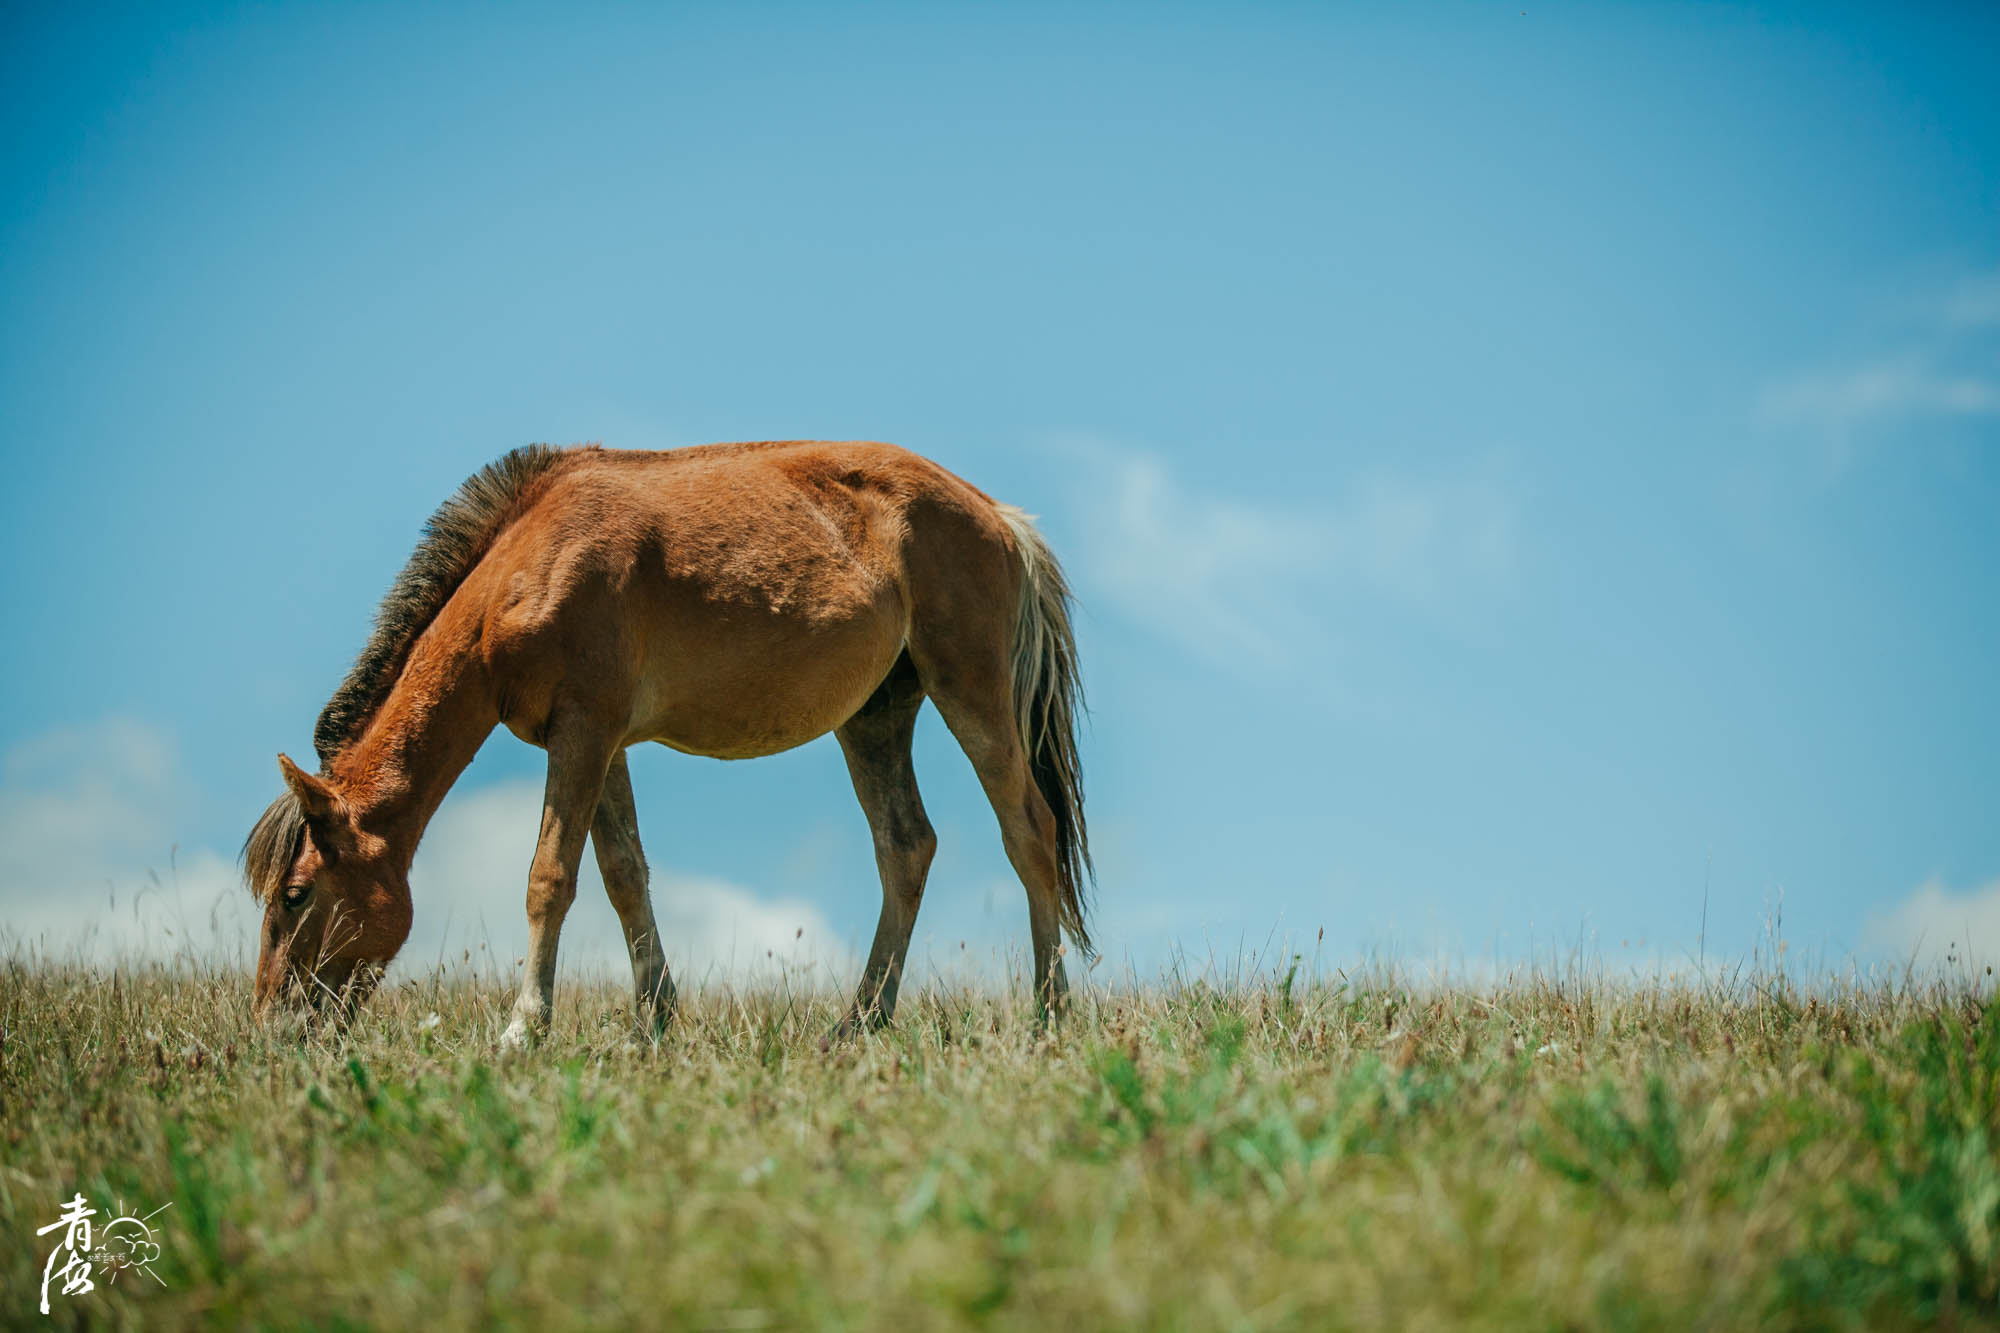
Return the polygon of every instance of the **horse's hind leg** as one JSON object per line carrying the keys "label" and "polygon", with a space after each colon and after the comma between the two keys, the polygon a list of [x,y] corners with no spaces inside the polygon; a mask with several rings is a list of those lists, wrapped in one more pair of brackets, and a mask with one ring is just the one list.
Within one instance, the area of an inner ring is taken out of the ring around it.
{"label": "horse's hind leg", "polygon": [[888,1022],[893,1015],[912,930],[937,840],[925,813],[914,774],[911,752],[915,722],[925,695],[908,658],[904,656],[865,706],[836,731],[855,789],[870,826],[884,898],[875,936],[851,1009],[836,1030],[836,1036]]}
{"label": "horse's hind leg", "polygon": [[591,841],[609,899],[620,917],[633,969],[637,1017],[642,1035],[656,1040],[662,1035],[675,1010],[676,994],[670,977],[648,893],[648,870],[639,836],[636,812],[625,753],[621,751],[611,760],[591,828]]}
{"label": "horse's hind leg", "polygon": [[606,732],[572,723],[552,730],[547,743],[548,773],[539,843],[531,868],[527,901],[530,941],[522,987],[514,1006],[512,1020],[500,1039],[503,1050],[525,1047],[545,1036],[550,1024],[558,942],[562,924],[575,893],[575,884],[582,851],[600,799],[610,761],[619,748]]}
{"label": "horse's hind leg", "polygon": [[1005,851],[1027,894],[1034,961],[1035,991],[1043,1022],[1060,1014],[1066,1002],[1067,982],[1061,959],[1057,830],[1054,816],[1033,778],[1014,715],[1010,683],[1001,671],[982,670],[929,680],[933,701],[973,766],[1000,824]]}

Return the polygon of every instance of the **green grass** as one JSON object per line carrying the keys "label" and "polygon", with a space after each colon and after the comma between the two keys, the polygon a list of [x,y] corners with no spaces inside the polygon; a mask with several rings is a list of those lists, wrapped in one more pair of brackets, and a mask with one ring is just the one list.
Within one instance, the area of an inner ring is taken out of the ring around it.
{"label": "green grass", "polygon": [[496,983],[440,978],[383,992],[344,1038],[259,1030],[240,975],[195,969],[94,972],[15,959],[0,980],[0,1325],[34,1322],[47,1224],[72,1192],[166,1213],[159,1276],[52,1302],[51,1326],[480,1327],[1385,1329],[2000,1328],[2000,1015],[1984,1003],[1990,979],[1797,989],[1777,977],[1702,986],[1549,976],[1433,989],[1337,975],[1086,990],[1058,1036],[1038,1038],[1020,997],[945,987],[908,993],[897,1028],[822,1055],[832,999],[777,991],[696,993],[661,1049],[629,1045],[625,1003],[611,984],[563,988],[552,1038],[539,1053],[501,1062],[494,1047],[509,997]]}

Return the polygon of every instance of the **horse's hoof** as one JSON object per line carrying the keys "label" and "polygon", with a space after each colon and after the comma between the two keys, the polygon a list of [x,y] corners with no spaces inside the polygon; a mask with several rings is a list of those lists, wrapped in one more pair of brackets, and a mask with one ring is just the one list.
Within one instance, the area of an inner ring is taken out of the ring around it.
{"label": "horse's hoof", "polygon": [[502,1034],[499,1040],[499,1049],[502,1055],[510,1055],[529,1051],[539,1044],[538,1038],[528,1024],[520,1018],[516,1018]]}
{"label": "horse's hoof", "polygon": [[865,1015],[850,1013],[833,1026],[821,1039],[820,1048],[822,1054],[831,1051],[834,1046],[847,1044],[863,1034],[878,1031],[886,1025],[887,1020],[876,1010]]}

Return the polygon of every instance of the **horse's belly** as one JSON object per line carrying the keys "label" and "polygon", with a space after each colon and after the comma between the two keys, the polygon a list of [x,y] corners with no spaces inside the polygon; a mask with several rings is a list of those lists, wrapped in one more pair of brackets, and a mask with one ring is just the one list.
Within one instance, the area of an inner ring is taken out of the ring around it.
{"label": "horse's belly", "polygon": [[824,728],[785,735],[741,733],[732,735],[704,734],[698,738],[661,735],[650,737],[654,742],[685,754],[725,760],[751,759],[781,753],[818,738],[834,728]]}
{"label": "horse's belly", "polygon": [[632,740],[653,740],[685,753],[728,759],[760,757],[794,748],[837,728],[858,710],[892,668],[903,647],[903,627],[887,614],[871,614],[834,624],[803,628],[791,624],[767,633],[738,633],[676,642],[655,655],[639,695]]}

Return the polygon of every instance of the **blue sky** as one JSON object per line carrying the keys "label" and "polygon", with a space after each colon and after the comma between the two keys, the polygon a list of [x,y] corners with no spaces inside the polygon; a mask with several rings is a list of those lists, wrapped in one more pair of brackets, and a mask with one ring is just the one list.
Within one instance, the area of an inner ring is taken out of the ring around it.
{"label": "blue sky", "polygon": [[[1935,954],[1954,938],[2000,954],[2000,836],[1991,777],[2000,724],[2000,132],[2000,13],[1981,7],[1514,5],[1276,6],[8,7],[0,56],[0,392],[7,424],[0,535],[8,639],[0,674],[0,918],[26,936],[97,929],[150,948],[197,917],[234,942],[243,923],[226,864],[348,662],[424,517],[470,470],[532,439],[648,447],[787,436],[893,439],[1038,514],[1076,581],[1093,720],[1085,742],[1105,944],[1120,963],[1326,934],[1325,955],[1515,960],[1584,943],[1614,960],[1748,955],[1777,909],[1796,954],[1833,964]],[[634,752],[643,832],[688,964],[810,930],[829,960],[865,944],[878,902],[865,828],[831,739],[754,764]],[[518,930],[542,756],[501,733],[460,785],[417,869],[418,947],[443,951],[476,925],[503,952]],[[933,713],[920,734],[919,772],[940,837],[919,956],[1024,946],[1026,913],[976,785]],[[586,896],[566,937],[580,960],[617,942],[609,907]]]}

